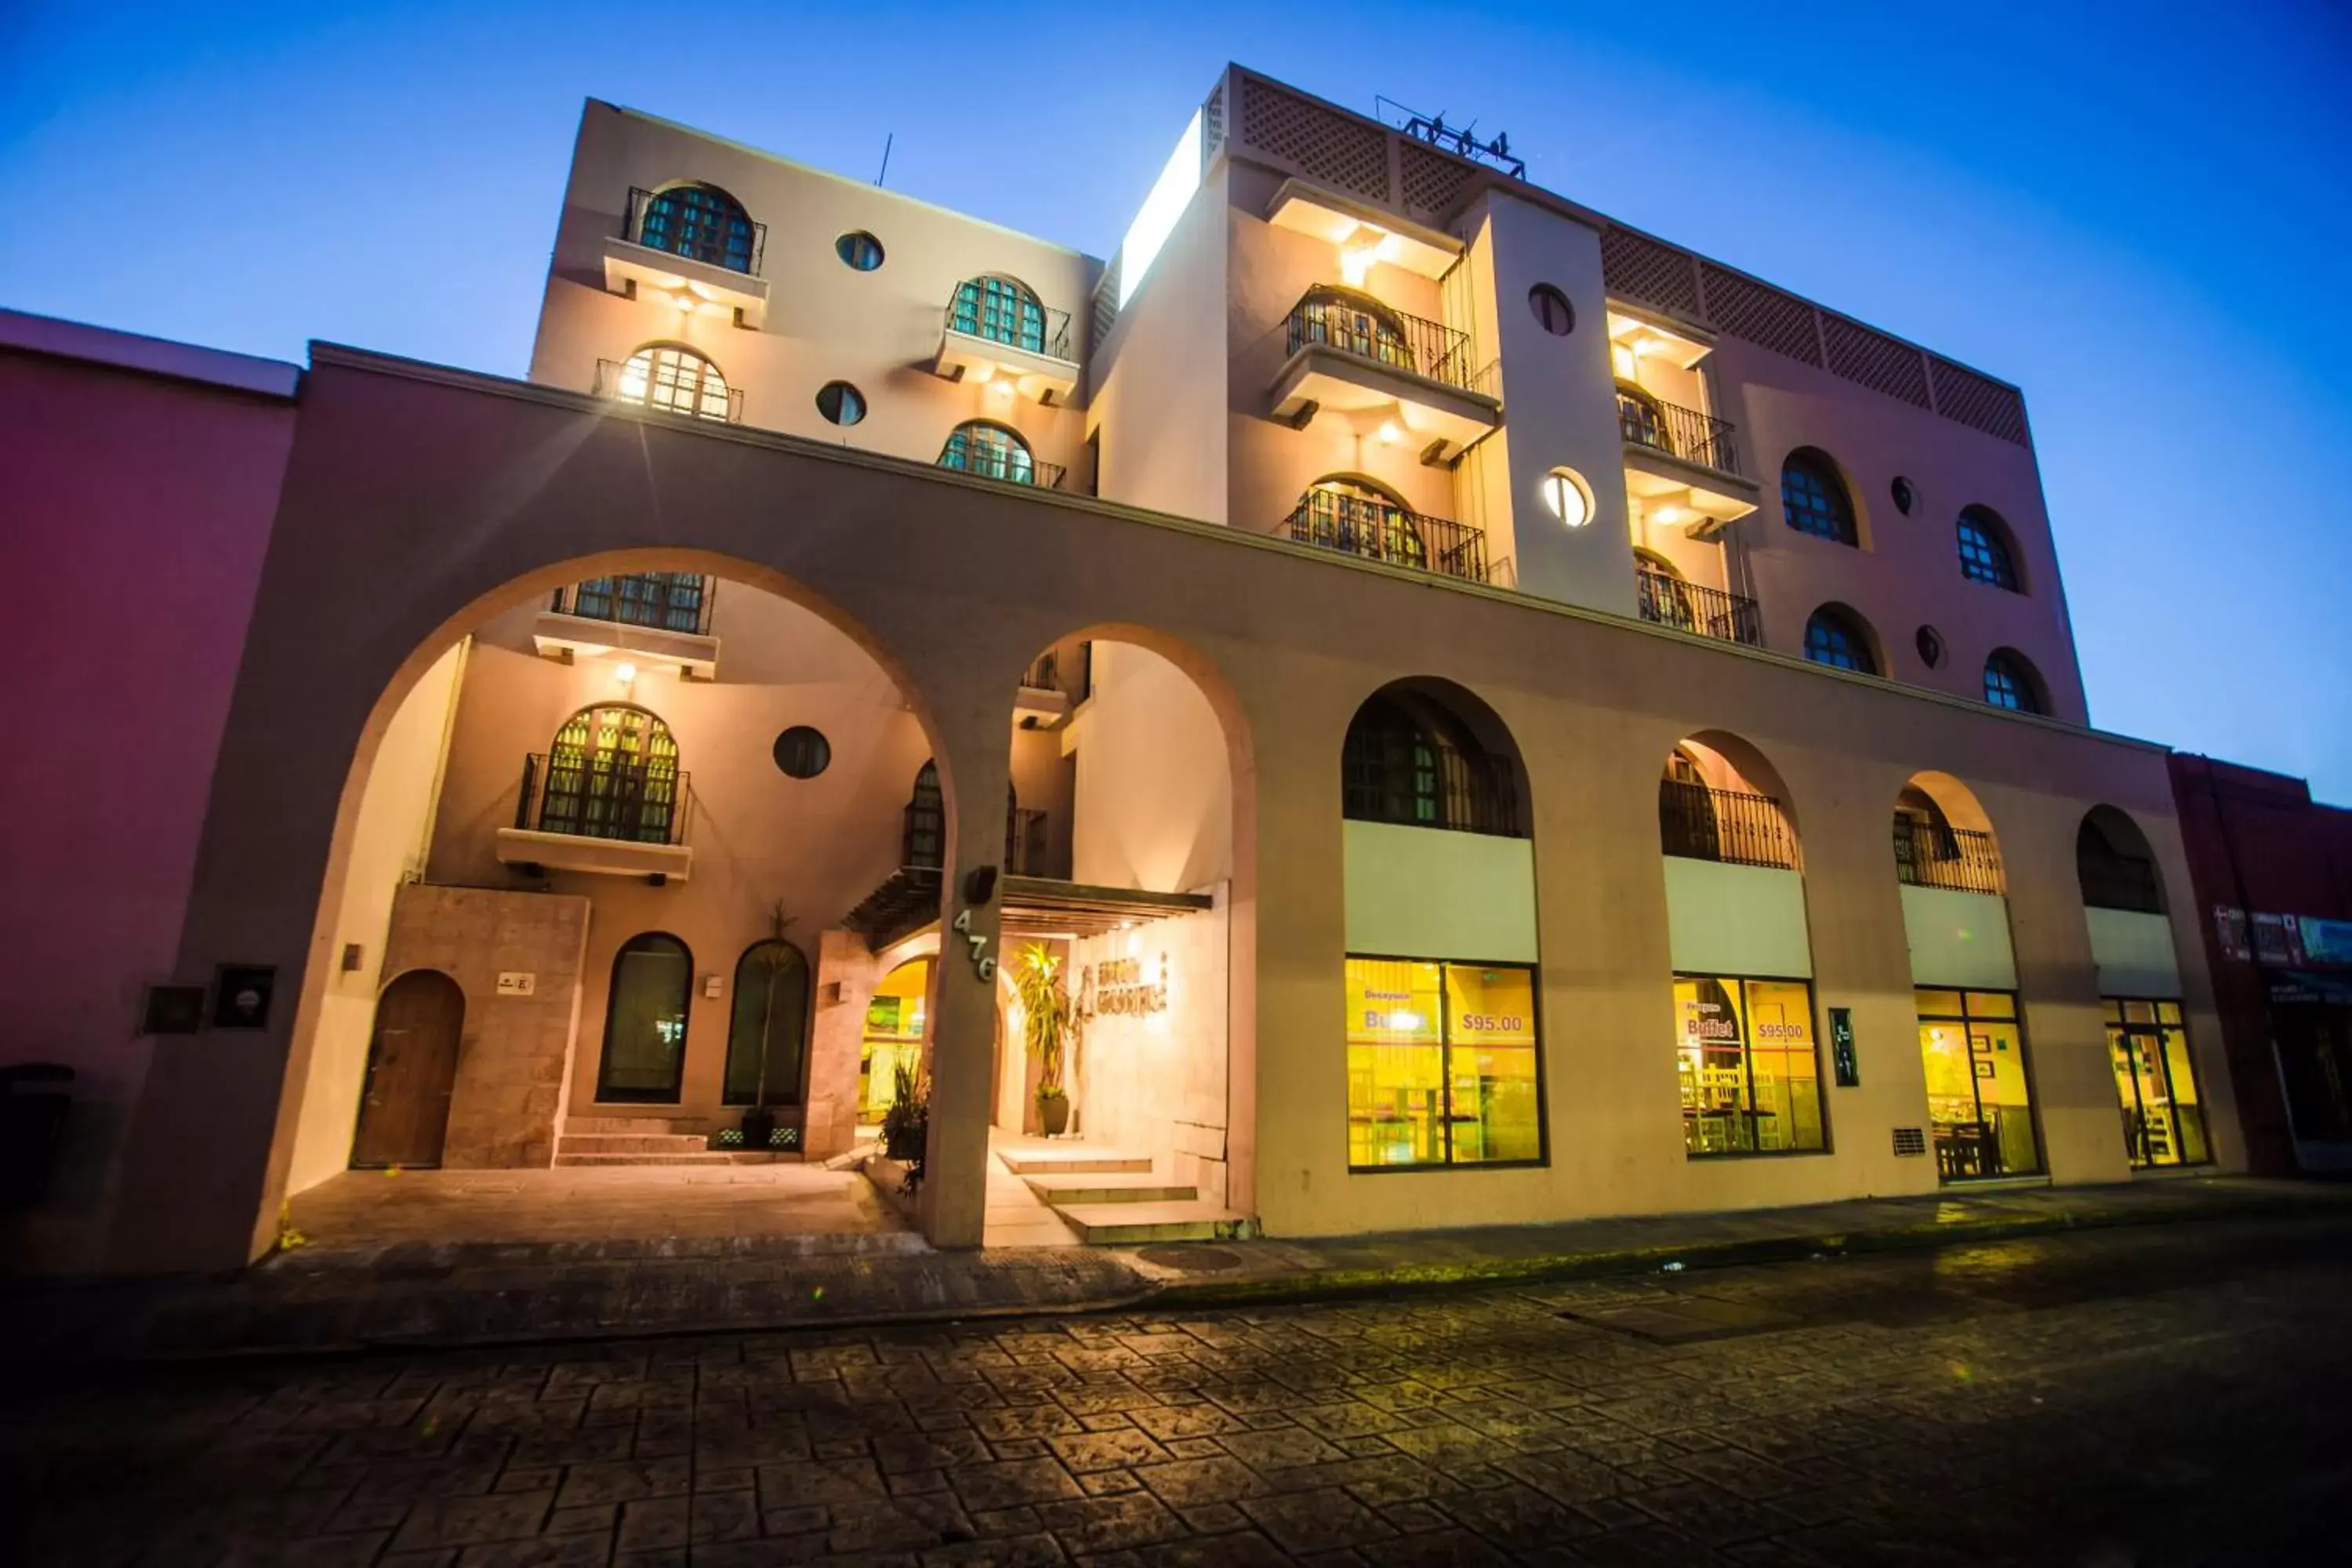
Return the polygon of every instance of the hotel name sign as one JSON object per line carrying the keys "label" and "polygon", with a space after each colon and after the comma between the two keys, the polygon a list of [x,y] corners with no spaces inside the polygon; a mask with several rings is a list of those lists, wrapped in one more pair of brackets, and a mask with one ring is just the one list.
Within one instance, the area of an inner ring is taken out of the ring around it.
{"label": "hotel name sign", "polygon": [[1084,969],[1081,986],[1081,1010],[1097,1015],[1146,1015],[1164,1011],[1168,1005],[1168,956],[1163,952],[1148,974],[1139,958],[1108,959]]}

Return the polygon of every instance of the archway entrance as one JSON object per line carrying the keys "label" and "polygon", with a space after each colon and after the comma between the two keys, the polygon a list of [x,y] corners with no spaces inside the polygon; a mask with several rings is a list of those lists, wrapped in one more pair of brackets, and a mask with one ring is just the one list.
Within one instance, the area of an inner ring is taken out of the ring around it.
{"label": "archway entrance", "polygon": [[402,974],[386,988],[378,1003],[358,1121],[350,1161],[354,1168],[437,1167],[442,1159],[465,1015],[465,998],[456,981],[436,970],[416,970]]}
{"label": "archway entrance", "polygon": [[[866,1093],[860,1028],[874,979],[845,920],[864,891],[907,856],[908,781],[921,773],[934,810],[943,786],[921,721],[877,658],[826,616],[750,583],[671,569],[593,574],[488,614],[401,697],[341,828],[344,882],[320,926],[343,961],[317,1012],[288,1186],[292,1223],[321,1247],[424,1236],[498,1241],[906,1229],[854,1164],[827,1164],[853,1149],[858,1112],[886,1106],[894,1075],[885,1067],[878,1100]],[[921,970],[898,985],[905,1028],[920,1036]],[[426,1173],[397,1185],[379,1173],[392,1166]],[[401,975],[373,1006],[377,975]]]}

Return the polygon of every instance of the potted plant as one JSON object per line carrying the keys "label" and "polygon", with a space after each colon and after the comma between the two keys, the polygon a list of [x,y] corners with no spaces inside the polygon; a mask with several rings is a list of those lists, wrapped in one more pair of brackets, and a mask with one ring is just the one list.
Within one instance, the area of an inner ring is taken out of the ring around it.
{"label": "potted plant", "polygon": [[1070,1105],[1064,1084],[1065,1054],[1073,1031],[1072,1002],[1061,980],[1061,961],[1041,944],[1031,943],[1013,968],[1013,982],[1022,1007],[1024,1041],[1028,1054],[1037,1066],[1036,1100],[1040,1125],[1046,1136],[1059,1136],[1067,1130]]}
{"label": "potted plant", "polygon": [[915,1070],[904,1062],[894,1069],[894,1099],[883,1116],[882,1128],[884,1152],[888,1159],[909,1164],[910,1175],[919,1178],[919,1169],[928,1143],[928,1105],[917,1085]]}

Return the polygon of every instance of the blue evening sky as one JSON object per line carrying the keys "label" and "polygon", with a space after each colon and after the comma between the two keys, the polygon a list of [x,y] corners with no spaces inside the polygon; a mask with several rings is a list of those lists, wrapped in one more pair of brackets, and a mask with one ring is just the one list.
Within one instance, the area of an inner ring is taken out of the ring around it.
{"label": "blue evening sky", "polygon": [[44,5],[0,0],[0,175],[16,216],[0,231],[0,304],[295,361],[319,338],[517,376],[523,373],[580,100],[593,94],[843,173],[871,178],[892,132],[891,187],[1102,255],[1112,249],[1190,112],[1229,58],[1368,112],[1377,93],[1508,133],[1537,182],[2024,386],[2095,721],[2104,727],[2310,777],[2322,797],[2352,801],[2352,649],[2344,564],[2352,543],[2352,11],[2330,0],[2082,5],[1533,4],[1072,5]]}

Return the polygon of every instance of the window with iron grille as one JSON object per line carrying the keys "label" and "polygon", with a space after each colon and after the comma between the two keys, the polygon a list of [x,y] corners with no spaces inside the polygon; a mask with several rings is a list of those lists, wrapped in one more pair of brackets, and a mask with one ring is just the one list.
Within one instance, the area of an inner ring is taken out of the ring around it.
{"label": "window with iron grille", "polygon": [[1960,513],[1957,527],[1958,558],[1964,574],[1969,579],[2013,592],[2021,592],[2021,584],[2003,524],[1984,508],[1972,507]]}
{"label": "window with iron grille", "polygon": [[716,364],[694,350],[677,344],[654,344],[639,349],[623,364],[614,392],[620,399],[670,412],[724,422],[731,417],[730,387]]}
{"label": "window with iron grille", "polygon": [[1419,369],[1403,321],[1394,313],[1369,297],[1330,288],[1312,289],[1294,312],[1295,332],[1307,342],[1323,343],[1356,355],[1407,370]]}
{"label": "window with iron grille", "polygon": [[1036,296],[1024,286],[1010,279],[990,276],[964,280],[958,288],[953,301],[952,326],[958,331],[1043,354],[1045,349],[1045,324],[1043,308]]}
{"label": "window with iron grille", "polygon": [[1008,427],[983,421],[971,421],[957,426],[948,439],[938,460],[940,466],[1017,483],[1033,484],[1036,482],[1034,459],[1024,438]]}
{"label": "window with iron grille", "polygon": [[751,273],[754,264],[754,227],[743,207],[726,193],[709,185],[691,184],[674,186],[653,195],[642,208],[638,241],[646,247],[742,273]]}
{"label": "window with iron grille", "polygon": [[1878,665],[1867,635],[1857,620],[1833,606],[1824,606],[1815,612],[1806,625],[1803,646],[1806,658],[1811,661],[1874,675],[1878,674]]}
{"label": "window with iron grille", "polygon": [[1519,837],[1515,779],[1507,763],[1487,752],[1465,729],[1433,703],[1402,701],[1381,695],[1367,701],[1354,718],[1343,744],[1343,815],[1349,819]]}
{"label": "window with iron grille", "polygon": [[1809,448],[1792,453],[1784,462],[1781,488],[1785,521],[1791,529],[1846,545],[1858,545],[1858,531],[1853,501],[1833,463],[1823,454]]}

